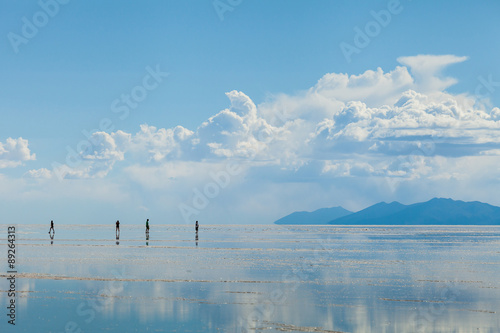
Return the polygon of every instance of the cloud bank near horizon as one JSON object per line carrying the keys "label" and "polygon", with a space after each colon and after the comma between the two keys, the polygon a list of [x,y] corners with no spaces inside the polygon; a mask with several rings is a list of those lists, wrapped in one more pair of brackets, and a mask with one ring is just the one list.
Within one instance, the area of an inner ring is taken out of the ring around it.
{"label": "cloud bank near horizon", "polygon": [[[414,189],[427,185],[431,196],[435,194],[435,187],[451,181],[485,183],[487,178],[497,180],[500,175],[496,165],[500,151],[500,108],[494,107],[488,110],[471,94],[451,94],[445,90],[457,82],[454,78],[446,77],[441,74],[448,66],[465,61],[468,57],[420,55],[397,58],[401,65],[386,73],[380,68],[357,75],[330,73],[325,75],[311,88],[295,95],[279,94],[257,106],[244,92],[234,91],[226,93],[231,105],[212,116],[193,131],[180,125],[173,128],[160,128],[143,123],[135,134],[122,131],[93,133],[89,141],[93,143],[87,146],[62,170],[37,169],[28,171],[24,178],[50,182],[56,178],[56,172],[68,179],[103,179],[118,173],[125,179],[145,190],[181,193],[184,198],[189,197],[190,188],[203,185],[209,179],[208,174],[224,168],[228,161],[238,162],[243,167],[242,178],[232,182],[231,186],[240,188],[246,193],[261,193],[261,200],[265,200],[262,189],[266,188],[268,193],[279,192],[278,188],[293,188],[295,183],[306,183],[312,189],[326,182],[330,187],[319,191],[323,194],[331,194],[340,188],[350,187],[353,195],[368,188],[384,188],[385,193],[409,193],[411,185]],[[0,167],[15,167],[36,157],[29,150],[27,141],[20,138],[0,145]],[[484,167],[490,168],[487,173],[479,171]],[[448,186],[450,192],[455,188],[456,184]],[[175,200],[171,194],[164,194],[171,200]],[[262,184],[258,189],[253,182]]]}

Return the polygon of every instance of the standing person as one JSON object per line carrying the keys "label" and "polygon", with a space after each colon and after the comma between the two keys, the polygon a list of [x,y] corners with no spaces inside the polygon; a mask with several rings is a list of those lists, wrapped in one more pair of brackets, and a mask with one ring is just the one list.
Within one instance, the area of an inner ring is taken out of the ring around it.
{"label": "standing person", "polygon": [[120,223],[118,219],[116,222],[116,231],[115,229],[116,234],[116,238],[118,238],[120,233],[119,225]]}
{"label": "standing person", "polygon": [[50,231],[54,232],[55,235],[54,223],[52,219],[51,221],[51,225],[49,230],[49,234],[52,232]]}
{"label": "standing person", "polygon": [[147,219],[146,222],[146,233],[149,233],[149,219]]}
{"label": "standing person", "polygon": [[198,221],[196,221],[195,226],[195,233],[196,231],[195,238],[196,246],[198,246],[198,241],[199,237],[198,236],[198,232],[199,226]]}

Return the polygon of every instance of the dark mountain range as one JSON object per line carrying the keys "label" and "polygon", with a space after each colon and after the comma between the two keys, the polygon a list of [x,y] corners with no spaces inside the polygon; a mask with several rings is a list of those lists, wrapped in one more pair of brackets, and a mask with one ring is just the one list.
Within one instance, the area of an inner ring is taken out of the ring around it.
{"label": "dark mountain range", "polygon": [[405,205],[395,201],[390,203],[381,202],[364,209],[355,213],[351,213],[343,208],[339,207],[320,209],[313,212],[295,212],[276,221],[275,224],[320,224],[343,225],[500,225],[500,207],[494,206],[484,203],[476,201],[472,202],[440,198],[435,198],[425,202]]}

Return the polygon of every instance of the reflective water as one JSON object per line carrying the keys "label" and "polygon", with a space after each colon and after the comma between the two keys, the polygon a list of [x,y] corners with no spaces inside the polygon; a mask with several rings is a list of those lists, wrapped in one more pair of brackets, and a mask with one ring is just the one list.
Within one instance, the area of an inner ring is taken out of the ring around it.
{"label": "reflective water", "polygon": [[[114,226],[60,226],[56,225],[56,233],[52,240],[44,227],[37,225],[17,225],[17,316],[15,329],[6,323],[8,285],[5,278],[1,278],[0,331],[33,332],[367,332],[500,332],[500,227],[364,227],[312,226],[202,226],[197,238],[193,226],[152,225],[148,240],[143,227],[121,226],[120,240],[116,240]],[[3,272],[7,270],[6,225],[0,225],[3,258],[0,265]]]}

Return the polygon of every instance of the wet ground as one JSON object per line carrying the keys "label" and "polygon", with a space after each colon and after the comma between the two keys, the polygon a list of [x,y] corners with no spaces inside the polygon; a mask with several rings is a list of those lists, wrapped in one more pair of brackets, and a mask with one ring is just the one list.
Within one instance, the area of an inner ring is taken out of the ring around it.
{"label": "wet ground", "polygon": [[[0,331],[33,332],[356,332],[500,332],[500,227],[383,227],[295,226],[201,226],[197,240],[193,226],[152,225],[148,240],[142,227],[121,226],[120,240],[116,239],[114,226],[57,226],[54,238],[49,238],[48,229],[38,225],[17,225],[16,230],[16,328],[7,323],[8,283],[5,272],[0,282]],[[7,225],[0,225],[2,238],[0,242],[4,258],[0,258],[1,273],[7,271]]]}

